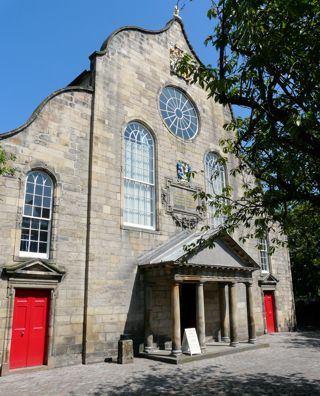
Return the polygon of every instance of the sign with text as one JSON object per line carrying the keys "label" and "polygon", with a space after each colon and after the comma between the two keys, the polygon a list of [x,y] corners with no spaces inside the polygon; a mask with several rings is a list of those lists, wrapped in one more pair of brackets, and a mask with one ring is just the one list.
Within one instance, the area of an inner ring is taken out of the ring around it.
{"label": "sign with text", "polygon": [[182,188],[180,187],[172,186],[172,194],[173,208],[181,210],[186,211],[196,212],[197,202],[192,195],[196,192],[194,190]]}
{"label": "sign with text", "polygon": [[191,356],[195,354],[201,354],[201,350],[198,339],[197,335],[196,330],[195,328],[186,328],[184,331],[183,339],[182,344],[182,352],[190,354]]}

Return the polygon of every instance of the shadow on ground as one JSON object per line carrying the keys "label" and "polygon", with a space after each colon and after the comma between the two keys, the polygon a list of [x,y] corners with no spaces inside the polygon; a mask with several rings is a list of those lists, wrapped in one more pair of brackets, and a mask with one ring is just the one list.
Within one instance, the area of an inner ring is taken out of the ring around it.
{"label": "shadow on ground", "polygon": [[256,375],[246,375],[232,376],[227,373],[217,375],[213,367],[202,369],[196,369],[191,373],[176,372],[165,376],[157,376],[156,369],[154,374],[149,374],[136,378],[127,380],[125,384],[115,387],[111,387],[107,384],[102,384],[90,395],[95,396],[110,395],[114,396],[123,395],[129,396],[138,395],[235,395],[239,396],[250,395],[320,395],[320,381],[307,380],[298,374],[286,377],[278,376],[272,376],[267,373],[263,373]]}
{"label": "shadow on ground", "polygon": [[[319,352],[320,344],[320,333],[319,331],[315,331],[313,332],[310,331],[306,332],[299,332],[297,337],[290,339],[286,340],[286,344],[285,342],[286,347],[299,348],[313,348],[316,350],[315,351]],[[320,373],[319,376],[320,378]]]}

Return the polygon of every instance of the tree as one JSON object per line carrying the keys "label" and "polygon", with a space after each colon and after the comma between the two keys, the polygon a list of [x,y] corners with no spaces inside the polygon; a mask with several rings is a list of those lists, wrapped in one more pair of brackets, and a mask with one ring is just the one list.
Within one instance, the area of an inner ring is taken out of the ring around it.
{"label": "tree", "polygon": [[3,175],[13,175],[15,171],[15,170],[9,163],[10,160],[14,160],[14,156],[12,155],[8,155],[4,150],[0,144],[0,176]]}
{"label": "tree", "polygon": [[[214,22],[214,33],[206,39],[206,44],[212,44],[218,52],[218,67],[199,65],[189,56],[185,56],[180,63],[179,71],[190,79],[191,83],[198,83],[218,102],[226,106],[240,106],[246,110],[246,116],[235,117],[225,127],[230,133],[230,138],[221,141],[225,153],[235,155],[240,162],[229,172],[237,177],[243,176],[243,195],[235,200],[229,187],[222,194],[209,197],[202,191],[201,196],[204,200],[217,208],[217,216],[226,215],[224,229],[231,230],[244,223],[249,232],[243,237],[260,237],[276,224],[280,224],[284,233],[288,233],[297,272],[301,265],[302,251],[306,252],[308,239],[316,246],[319,240],[320,174],[320,0],[213,0],[207,16]],[[308,261],[319,262],[319,247],[312,250],[314,257]],[[319,280],[319,266],[314,266],[313,270]],[[302,242],[299,237],[305,236],[308,230],[308,237]],[[252,224],[256,225],[252,233]],[[249,179],[243,175],[251,175]]]}
{"label": "tree", "polygon": [[[287,222],[287,230],[290,248],[290,254],[292,266],[294,293],[297,296],[311,298],[320,297],[320,232],[319,228],[320,220],[320,215],[319,211],[315,211],[311,208],[300,205],[290,212],[290,221]],[[314,221],[309,221],[306,216],[301,217],[301,213],[309,211],[309,217],[313,217]],[[299,227],[295,226],[299,222]]]}

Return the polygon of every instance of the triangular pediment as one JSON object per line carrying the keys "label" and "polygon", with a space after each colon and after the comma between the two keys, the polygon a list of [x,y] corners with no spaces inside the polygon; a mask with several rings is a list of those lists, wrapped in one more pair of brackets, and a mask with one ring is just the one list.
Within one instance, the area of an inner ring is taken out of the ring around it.
{"label": "triangular pediment", "polygon": [[[253,271],[261,268],[252,257],[228,234],[219,235],[219,230],[215,230],[207,233],[191,233],[185,232],[175,236],[153,251],[148,253],[139,259],[139,265],[144,266],[157,265],[165,263],[169,263],[175,265],[188,265],[201,267],[224,268],[248,270]],[[214,246],[210,249],[206,243],[199,243],[199,241],[208,242],[211,238]],[[198,242],[198,247],[194,250],[188,251],[187,247],[197,245]]]}
{"label": "triangular pediment", "polygon": [[10,277],[25,278],[29,278],[33,277],[45,279],[52,279],[61,280],[66,271],[59,268],[55,265],[49,262],[44,261],[37,259],[33,259],[31,260],[25,261],[12,265],[5,266],[3,269],[5,274]]}
{"label": "triangular pediment", "polygon": [[277,278],[275,278],[272,274],[268,273],[266,274],[262,274],[259,280],[259,284],[262,285],[275,285],[279,282]]}
{"label": "triangular pediment", "polygon": [[[241,249],[235,250],[233,245],[228,244],[224,239],[220,238],[214,241],[214,246],[211,248],[205,248],[201,250],[193,255],[187,260],[188,264],[209,266],[220,267],[237,268],[239,269],[256,267],[253,259],[245,252]],[[239,244],[235,246],[239,248]]]}

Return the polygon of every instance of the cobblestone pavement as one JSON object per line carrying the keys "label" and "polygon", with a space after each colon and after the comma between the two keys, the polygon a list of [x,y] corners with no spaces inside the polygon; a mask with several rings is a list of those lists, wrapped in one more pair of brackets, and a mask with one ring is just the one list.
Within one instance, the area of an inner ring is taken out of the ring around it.
{"label": "cobblestone pavement", "polygon": [[109,395],[237,395],[320,395],[320,332],[308,333],[286,333],[264,336],[259,338],[260,342],[269,342],[271,347],[201,361],[193,362],[180,366],[174,366],[162,363],[136,358],[134,364],[126,365],[118,365],[114,363],[103,363],[85,366],[75,366],[22,374],[11,375],[0,378],[0,395],[7,396],[50,395],[67,396],[88,395],[94,396]]}

